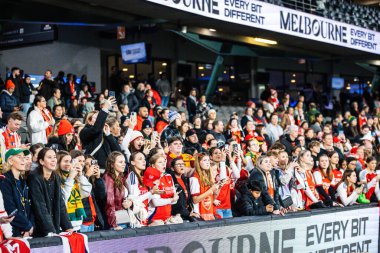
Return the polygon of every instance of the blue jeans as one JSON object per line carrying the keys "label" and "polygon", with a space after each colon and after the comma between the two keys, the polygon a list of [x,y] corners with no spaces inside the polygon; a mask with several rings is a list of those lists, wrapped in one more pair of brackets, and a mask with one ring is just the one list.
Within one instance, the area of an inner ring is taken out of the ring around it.
{"label": "blue jeans", "polygon": [[85,225],[81,225],[80,232],[82,233],[89,232],[93,232],[95,227],[94,228],[94,224],[87,226]]}
{"label": "blue jeans", "polygon": [[233,217],[231,209],[217,209],[216,212],[219,216],[220,215],[221,218],[231,218]]}
{"label": "blue jeans", "polygon": [[162,96],[161,99],[161,106],[164,107],[168,107],[169,101],[170,96]]}

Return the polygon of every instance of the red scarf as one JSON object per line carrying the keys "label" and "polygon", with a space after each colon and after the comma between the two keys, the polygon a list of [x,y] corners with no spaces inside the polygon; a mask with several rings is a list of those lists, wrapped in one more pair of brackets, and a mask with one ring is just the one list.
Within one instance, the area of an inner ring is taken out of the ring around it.
{"label": "red scarf", "polygon": [[[48,111],[44,109],[42,109],[41,112],[42,118],[43,116],[44,121],[49,123],[51,119],[53,118],[49,111]],[[49,137],[53,129],[53,128],[54,127],[49,124],[49,127],[45,129],[47,138]]]}

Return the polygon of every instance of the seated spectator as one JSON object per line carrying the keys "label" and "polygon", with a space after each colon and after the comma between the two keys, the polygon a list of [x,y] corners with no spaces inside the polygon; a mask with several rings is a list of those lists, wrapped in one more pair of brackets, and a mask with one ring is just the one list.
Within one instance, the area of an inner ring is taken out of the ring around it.
{"label": "seated spectator", "polygon": [[357,181],[357,179],[355,171],[348,169],[343,173],[343,175],[342,180],[338,183],[337,187],[337,191],[336,195],[337,199],[342,205],[346,206],[355,204],[360,194],[362,194],[364,188],[364,184],[357,188],[356,187],[355,185]]}
{"label": "seated spectator", "polygon": [[63,119],[67,119],[67,118],[64,114],[64,109],[61,105],[57,105],[55,106],[54,106],[52,110],[53,114],[53,117],[56,122],[58,122]]}
{"label": "seated spectator", "polygon": [[34,102],[34,108],[27,116],[27,125],[28,129],[31,134],[31,145],[38,143],[47,144],[48,137],[52,132],[55,121],[53,117],[46,107],[46,99],[40,95],[36,95]]}
{"label": "seated spectator", "polygon": [[55,151],[49,148],[43,148],[38,155],[38,161],[39,167],[29,175],[28,180],[31,199],[31,204],[34,215],[35,227],[33,234],[36,236],[53,236],[54,234],[58,234],[62,231],[73,232],[72,226],[70,222],[61,189],[61,181],[59,176],[55,172],[57,165],[57,160]]}
{"label": "seated spectator", "polygon": [[86,98],[90,100],[92,100],[93,96],[89,88],[89,83],[88,85],[87,83],[83,85],[79,93],[79,95],[78,99],[81,100],[82,98]]}
{"label": "seated spectator", "polygon": [[247,180],[245,189],[237,200],[236,203],[236,210],[238,210],[238,215],[241,216],[265,215],[268,214],[273,213],[274,209],[274,205],[270,204],[265,205],[263,201],[261,193],[262,193],[262,188],[260,182],[251,180]]}
{"label": "seated spectator", "polygon": [[[373,157],[368,157],[366,161],[366,169],[362,170],[359,174],[360,183],[364,185],[364,191],[366,199],[374,203],[379,203],[380,199],[380,192],[379,185],[380,175],[378,175],[376,169],[377,163],[375,158]],[[363,203],[362,199],[359,203]]]}
{"label": "seated spectator", "polygon": [[6,123],[6,121],[11,113],[16,111],[20,111],[21,109],[20,105],[19,104],[18,98],[13,94],[15,90],[15,84],[12,82],[7,82],[6,85],[6,89],[2,91],[1,90],[0,99],[0,106],[3,113],[3,117],[2,118],[4,123]]}
{"label": "seated spectator", "polygon": [[205,149],[200,145],[196,131],[197,130],[191,129],[189,129],[186,133],[186,138],[184,142],[184,153],[191,154],[189,155],[194,155],[196,151],[198,153],[205,152]]}
{"label": "seated spectator", "polygon": [[16,148],[12,148],[6,152],[5,159],[6,165],[3,171],[5,178],[0,181],[0,188],[3,196],[5,209],[7,213],[11,213],[15,210],[18,210],[11,224],[13,229],[13,236],[20,237],[31,237],[33,234],[33,229],[31,209],[29,198],[28,188],[25,177],[26,168],[26,164],[25,160],[26,156],[30,154],[29,150],[25,150]]}
{"label": "seated spectator", "polygon": [[224,125],[223,121],[219,121],[214,121],[212,125],[213,125],[213,129],[212,133],[214,137],[218,142],[218,147],[223,147],[225,145],[226,141],[226,139],[223,133],[224,131]]}
{"label": "seated spectator", "polygon": [[187,132],[190,128],[190,123],[187,121],[182,121],[181,126],[179,128],[179,132],[183,143],[186,139],[186,134]]}
{"label": "seated spectator", "polygon": [[58,105],[64,106],[64,101],[61,100],[61,90],[59,88],[55,88],[54,90],[53,88],[53,96],[47,101],[47,105],[50,110],[54,112],[54,107]]}
{"label": "seated spectator", "polygon": [[73,127],[69,121],[65,119],[56,124],[58,124],[58,129],[57,131],[58,137],[53,136],[49,138],[48,144],[45,146],[58,150],[62,150],[70,152],[70,151],[75,149],[76,147],[76,138],[74,138],[74,136],[75,132]]}
{"label": "seated spectator", "polygon": [[2,155],[3,159],[6,151],[7,150],[13,148],[27,148],[27,146],[23,144],[21,144],[21,137],[17,132],[20,128],[23,120],[23,116],[18,112],[14,112],[9,115],[7,122],[7,125],[3,128],[0,129],[0,142],[2,149]]}
{"label": "seated spectator", "polygon": [[298,139],[297,141],[298,133],[298,127],[295,125],[290,125],[286,134],[282,136],[281,135],[280,142],[284,145],[289,156],[291,155],[292,149],[295,146],[300,146]]}
{"label": "seated spectator", "polygon": [[325,205],[329,207],[338,206],[338,204],[334,201],[336,201],[335,196],[335,190],[332,184],[334,180],[334,175],[332,171],[331,167],[329,163],[329,159],[327,155],[323,154],[323,155],[319,156],[318,161],[319,159],[319,167],[314,170],[313,174],[316,186],[316,189],[318,193],[319,197],[319,199],[323,201]]}
{"label": "seated spectator", "polygon": [[226,127],[225,136],[226,140],[231,139],[235,140],[239,145],[243,139],[244,141],[244,134],[241,128],[238,124],[238,120],[233,118],[231,118],[228,123]]}

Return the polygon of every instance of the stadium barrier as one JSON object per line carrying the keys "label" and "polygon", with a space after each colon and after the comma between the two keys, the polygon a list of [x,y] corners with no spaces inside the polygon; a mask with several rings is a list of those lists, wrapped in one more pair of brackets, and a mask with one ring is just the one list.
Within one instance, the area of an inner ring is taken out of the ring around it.
{"label": "stadium barrier", "polygon": [[[97,231],[88,234],[90,252],[135,253],[145,252],[150,253],[171,253],[210,252],[214,253],[245,252],[275,253],[282,252],[286,253],[299,252],[332,252],[337,253],[360,252],[379,252],[379,207],[372,205],[358,205],[350,207],[314,210],[309,212],[290,213],[283,216],[263,216],[243,217],[204,222],[198,222],[134,229],[127,229],[120,231]],[[61,238],[53,237],[51,238],[37,238],[29,240],[33,252],[43,253],[62,252]]]}

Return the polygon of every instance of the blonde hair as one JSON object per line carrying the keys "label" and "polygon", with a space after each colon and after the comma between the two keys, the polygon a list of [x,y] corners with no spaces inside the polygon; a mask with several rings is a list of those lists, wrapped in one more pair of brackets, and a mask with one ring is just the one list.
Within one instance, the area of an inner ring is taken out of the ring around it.
{"label": "blonde hair", "polygon": [[200,153],[196,155],[195,160],[195,165],[196,171],[199,176],[200,180],[200,184],[204,186],[212,186],[214,183],[214,181],[211,174],[211,168],[210,168],[207,170],[202,169],[200,165],[200,161],[205,157],[209,157],[209,155],[207,154]]}
{"label": "blonde hair", "polygon": [[91,120],[94,115],[100,111],[95,110],[93,111],[88,112],[85,118],[85,124],[88,124]]}

